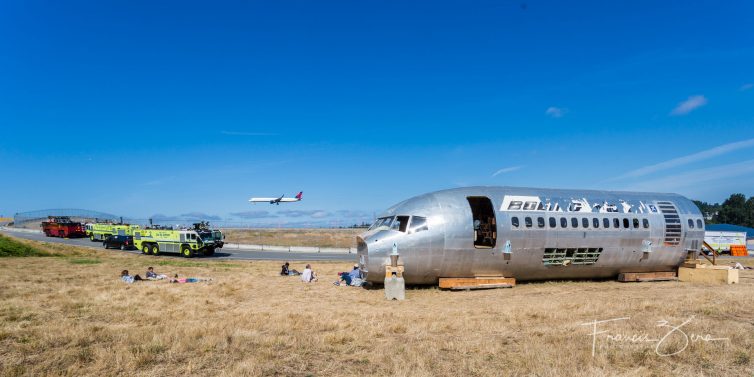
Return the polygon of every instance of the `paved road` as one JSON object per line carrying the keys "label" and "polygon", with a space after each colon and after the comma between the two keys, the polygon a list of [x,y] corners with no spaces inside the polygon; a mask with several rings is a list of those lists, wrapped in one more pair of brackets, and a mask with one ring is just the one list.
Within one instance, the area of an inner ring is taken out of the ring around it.
{"label": "paved road", "polygon": [[[285,252],[278,252],[238,249],[227,250],[225,249],[218,249],[212,257],[194,257],[196,258],[218,260],[268,260],[291,261],[356,261],[356,254],[332,253],[307,253]],[[91,241],[87,238],[66,239],[54,237],[47,237],[41,233],[27,233],[0,231],[1,234],[31,240],[72,245],[85,247],[102,249],[101,243]],[[184,258],[177,254],[162,254],[157,257],[173,258]],[[143,254],[136,250],[132,250],[127,252],[138,254]],[[123,251],[111,249],[114,253]]]}

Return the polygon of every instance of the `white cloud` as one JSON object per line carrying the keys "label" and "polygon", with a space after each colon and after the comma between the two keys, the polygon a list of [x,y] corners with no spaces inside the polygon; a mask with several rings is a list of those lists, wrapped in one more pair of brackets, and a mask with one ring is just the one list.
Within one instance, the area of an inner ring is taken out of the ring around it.
{"label": "white cloud", "polygon": [[754,84],[750,83],[748,83],[743,85],[742,85],[739,90],[742,91],[746,91],[751,89],[754,88]]}
{"label": "white cloud", "polygon": [[681,102],[672,110],[670,114],[676,116],[681,115],[685,115],[696,109],[705,105],[709,102],[703,95],[695,95],[690,97],[686,100]]}
{"label": "white cloud", "polygon": [[750,139],[718,146],[703,151],[644,167],[634,170],[615,178],[615,179],[632,178],[643,176],[659,171],[674,168],[683,165],[712,158],[724,154],[733,152],[737,150],[754,147],[754,139]]}
{"label": "white cloud", "polygon": [[546,110],[545,114],[553,118],[559,118],[565,115],[568,111],[568,108],[550,107]]}
{"label": "white cloud", "polygon": [[494,177],[500,174],[512,172],[518,170],[522,168],[522,166],[511,166],[513,167],[509,167],[503,168],[498,170],[492,174],[492,177]]}
{"label": "white cloud", "polygon": [[271,213],[267,211],[246,211],[244,212],[240,212],[230,213],[230,215],[244,219],[253,219],[272,218],[277,217],[276,215]]}
{"label": "white cloud", "polygon": [[624,189],[628,190],[647,191],[672,191],[686,188],[695,189],[704,186],[713,185],[720,186],[727,182],[733,184],[736,180],[727,180],[730,178],[754,173],[754,160],[751,160],[742,162],[690,171],[680,174],[665,177],[658,179],[639,182]]}

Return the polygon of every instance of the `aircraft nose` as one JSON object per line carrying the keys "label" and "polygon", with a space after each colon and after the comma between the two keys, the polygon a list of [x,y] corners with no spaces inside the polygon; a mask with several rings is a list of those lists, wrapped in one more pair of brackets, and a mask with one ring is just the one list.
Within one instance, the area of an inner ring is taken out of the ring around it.
{"label": "aircraft nose", "polygon": [[366,241],[361,236],[357,236],[357,249],[358,263],[364,277],[366,277],[368,270],[368,247]]}
{"label": "aircraft nose", "polygon": [[357,237],[357,253],[359,260],[359,265],[363,275],[367,281],[378,283],[383,281],[385,270],[385,266],[389,261],[388,255],[393,241],[386,232],[379,232],[372,234],[365,234]]}

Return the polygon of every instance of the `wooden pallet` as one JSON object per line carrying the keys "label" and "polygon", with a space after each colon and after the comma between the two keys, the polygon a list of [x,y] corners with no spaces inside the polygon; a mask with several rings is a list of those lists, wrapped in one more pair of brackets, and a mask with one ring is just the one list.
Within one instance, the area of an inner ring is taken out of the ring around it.
{"label": "wooden pallet", "polygon": [[443,289],[458,290],[494,289],[495,288],[512,288],[516,283],[515,278],[506,278],[501,276],[499,277],[483,277],[461,278],[439,278],[439,288]]}
{"label": "wooden pallet", "polygon": [[641,282],[664,281],[674,281],[678,280],[677,273],[674,271],[668,271],[666,272],[648,272],[626,273],[621,273],[618,277],[618,281],[623,282]]}

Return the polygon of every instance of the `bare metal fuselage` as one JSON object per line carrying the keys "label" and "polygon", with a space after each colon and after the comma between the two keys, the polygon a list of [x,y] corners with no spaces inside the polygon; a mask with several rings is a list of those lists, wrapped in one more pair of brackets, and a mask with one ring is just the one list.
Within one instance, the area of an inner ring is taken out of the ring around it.
{"label": "bare metal fuselage", "polygon": [[[689,250],[697,250],[704,237],[703,217],[697,207],[687,198],[674,194],[544,189],[509,187],[471,187],[440,191],[411,198],[388,209],[379,219],[400,219],[403,225],[383,226],[372,228],[358,237],[359,262],[367,280],[382,283],[392,247],[396,244],[405,268],[404,279],[411,284],[434,284],[442,277],[504,276],[524,280],[587,278],[609,278],[624,272],[672,271],[682,263]],[[425,227],[413,229],[413,218],[417,225],[426,218]]]}

